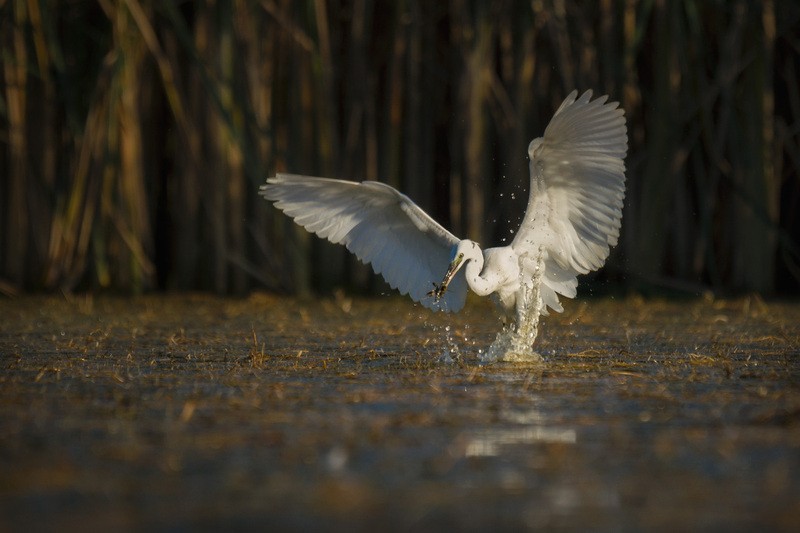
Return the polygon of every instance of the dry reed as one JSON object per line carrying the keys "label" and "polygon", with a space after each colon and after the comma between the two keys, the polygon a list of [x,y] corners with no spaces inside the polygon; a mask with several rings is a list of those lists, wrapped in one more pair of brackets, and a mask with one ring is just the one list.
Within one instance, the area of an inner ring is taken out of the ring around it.
{"label": "dry reed", "polygon": [[663,0],[580,2],[576,0],[409,2],[249,0],[201,1],[180,4],[147,0],[85,0],[64,4],[25,0],[0,1],[0,28],[3,58],[0,88],[0,291],[109,288],[135,292],[158,288],[211,290],[239,294],[255,286],[302,292],[343,284],[378,287],[370,273],[342,250],[307,236],[255,195],[257,185],[277,170],[356,179],[380,179],[404,190],[457,234],[499,243],[519,221],[527,190],[526,144],[543,130],[556,105],[572,88],[593,88],[623,102],[629,121],[628,191],[621,243],[603,276],[634,285],[758,291],[766,294],[797,289],[800,276],[800,140],[800,24],[800,8],[790,2]]}

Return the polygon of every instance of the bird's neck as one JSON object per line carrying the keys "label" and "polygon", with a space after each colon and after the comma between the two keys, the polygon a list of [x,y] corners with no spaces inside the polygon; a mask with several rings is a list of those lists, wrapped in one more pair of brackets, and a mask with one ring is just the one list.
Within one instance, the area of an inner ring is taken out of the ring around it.
{"label": "bird's neck", "polygon": [[486,296],[495,291],[498,285],[493,280],[485,278],[481,275],[484,265],[484,258],[482,254],[480,256],[471,258],[465,266],[465,276],[472,291],[481,296]]}

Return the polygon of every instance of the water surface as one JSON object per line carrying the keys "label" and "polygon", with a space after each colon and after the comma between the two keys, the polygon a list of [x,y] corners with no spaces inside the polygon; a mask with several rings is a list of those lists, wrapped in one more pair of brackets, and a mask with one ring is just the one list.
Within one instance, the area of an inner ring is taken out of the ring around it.
{"label": "water surface", "polygon": [[[313,530],[387,528],[394,530],[588,528],[595,530],[644,529],[798,529],[800,521],[800,306],[751,298],[733,301],[586,300],[567,303],[565,314],[542,318],[536,348],[546,361],[538,364],[479,364],[480,352],[490,345],[500,327],[490,306],[472,301],[463,315],[434,315],[401,299],[303,301],[258,295],[242,300],[197,296],[151,296],[139,298],[28,297],[0,302],[0,529],[43,528],[200,529],[231,526]],[[444,352],[460,354],[453,364],[440,362]]]}

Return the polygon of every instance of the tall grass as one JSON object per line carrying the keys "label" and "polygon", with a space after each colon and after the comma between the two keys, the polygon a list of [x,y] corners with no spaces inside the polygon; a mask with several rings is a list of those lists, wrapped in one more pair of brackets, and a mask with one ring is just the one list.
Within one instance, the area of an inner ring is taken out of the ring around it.
{"label": "tall grass", "polygon": [[385,181],[403,190],[459,235],[494,244],[510,238],[527,199],[526,144],[541,132],[561,99],[574,88],[592,88],[623,103],[629,123],[628,189],[621,242],[603,276],[640,287],[663,286],[692,290],[797,291],[800,274],[800,96],[800,7],[791,2],[757,1],[576,0],[405,2],[252,0],[157,2],[153,0],[78,0],[67,3],[9,0],[0,3],[0,291],[110,288],[133,292],[162,288],[242,293],[254,287],[301,292],[343,284],[380,287],[368,270],[343,251],[309,236],[257,197],[257,186],[276,170]]}

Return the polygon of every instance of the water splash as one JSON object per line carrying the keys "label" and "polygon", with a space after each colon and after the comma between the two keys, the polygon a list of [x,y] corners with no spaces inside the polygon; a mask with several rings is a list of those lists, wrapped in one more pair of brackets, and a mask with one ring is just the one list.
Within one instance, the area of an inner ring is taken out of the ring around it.
{"label": "water splash", "polygon": [[[426,319],[423,324],[431,329],[434,337],[439,337],[440,331],[444,331],[445,345],[444,349],[438,358],[439,363],[452,364],[459,363],[462,359],[462,354],[458,342],[454,334],[453,329],[450,325],[442,326],[435,323],[429,323]],[[468,340],[465,336],[465,342]]]}
{"label": "water splash", "polygon": [[[479,354],[480,362],[543,362],[543,357],[532,348],[537,336],[542,304],[540,289],[544,269],[540,254],[540,259],[536,261],[536,267],[531,276],[524,276],[522,281],[520,295],[523,301],[518,303],[518,307],[516,315],[516,323],[505,325],[485,354]],[[520,258],[521,267],[524,258]]]}
{"label": "water splash", "polygon": [[461,360],[461,352],[457,342],[453,335],[451,326],[448,325],[444,327],[445,332],[446,346],[444,352],[439,356],[439,361],[443,363],[452,364]]}
{"label": "water splash", "polygon": [[[540,288],[544,271],[544,249],[540,246],[537,260],[532,262],[535,266],[531,272],[527,254],[520,256],[520,270],[523,274],[516,312],[516,322],[506,323],[487,350],[477,349],[478,360],[483,363],[498,362],[543,362],[543,357],[532,348],[538,334],[538,327],[541,314],[542,303]],[[438,359],[441,363],[454,364],[462,361],[462,350],[451,326],[443,327],[446,344]],[[441,326],[425,323],[431,326],[434,334],[438,334]],[[466,332],[463,338],[465,346],[470,344],[470,340]],[[470,326],[464,325],[465,331]],[[476,346],[473,339],[471,345]]]}

